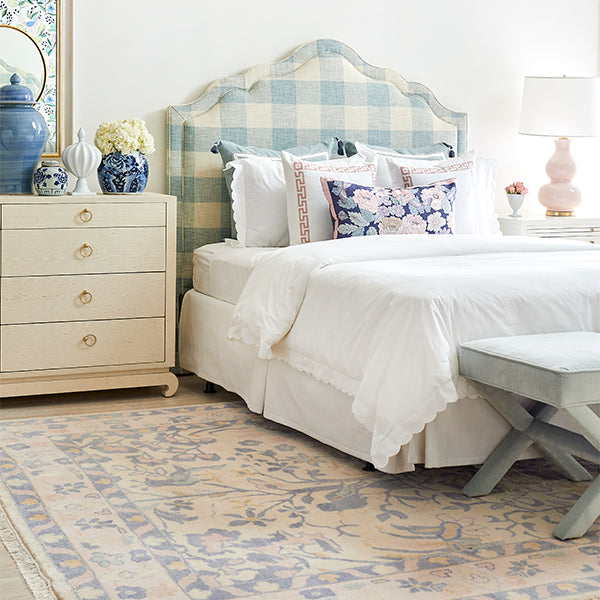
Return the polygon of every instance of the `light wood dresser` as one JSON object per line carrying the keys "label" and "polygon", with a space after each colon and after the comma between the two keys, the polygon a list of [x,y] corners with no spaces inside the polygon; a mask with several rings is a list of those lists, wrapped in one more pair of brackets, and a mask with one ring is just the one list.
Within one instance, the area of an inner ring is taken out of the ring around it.
{"label": "light wood dresser", "polygon": [[161,194],[143,193],[124,195],[57,196],[0,195],[0,397],[132,387],[161,386],[165,397],[174,394],[178,385],[176,376],[170,372],[175,356],[175,298],[176,198]]}

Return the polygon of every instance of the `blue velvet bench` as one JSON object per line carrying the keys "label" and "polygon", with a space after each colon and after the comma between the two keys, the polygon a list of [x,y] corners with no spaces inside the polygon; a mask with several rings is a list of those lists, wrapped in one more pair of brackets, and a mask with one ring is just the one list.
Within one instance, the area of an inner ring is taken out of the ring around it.
{"label": "blue velvet bench", "polygon": [[[464,494],[471,497],[489,494],[527,447],[533,444],[564,475],[574,481],[592,480],[592,476],[572,455],[598,463],[600,459],[600,418],[589,406],[600,403],[600,332],[563,332],[555,333],[489,338],[462,344],[459,350],[459,371],[479,392],[511,425],[512,429],[463,489]],[[583,536],[600,514],[600,475],[591,484],[554,529],[553,535],[562,540]],[[554,425],[549,422],[558,411],[567,416],[579,433]],[[533,400],[532,407],[527,410],[515,395]]]}

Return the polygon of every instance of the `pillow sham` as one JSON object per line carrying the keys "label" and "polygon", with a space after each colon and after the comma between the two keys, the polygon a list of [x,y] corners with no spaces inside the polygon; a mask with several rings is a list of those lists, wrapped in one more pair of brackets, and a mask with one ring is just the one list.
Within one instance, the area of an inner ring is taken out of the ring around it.
{"label": "pillow sham", "polygon": [[[223,164],[223,173],[228,195],[231,201],[233,202],[231,185],[232,186],[234,167],[230,164],[237,159],[254,156],[269,157],[275,160],[280,160],[281,151],[253,146],[241,145],[231,141],[225,140],[220,140],[215,143],[211,149],[214,154],[219,153]],[[321,141],[288,149],[293,154],[302,156],[307,160],[327,160],[337,152],[338,144],[338,139],[334,137],[327,141]],[[239,239],[237,228],[234,217],[232,212],[231,219],[231,234],[233,238]]]}
{"label": "pillow sham", "polygon": [[405,188],[370,187],[321,177],[322,186],[330,206],[334,232],[333,239],[370,235],[401,234],[452,234],[454,229],[454,203],[456,195],[456,185],[454,180],[447,180],[430,185]]}
{"label": "pillow sham", "polygon": [[241,246],[254,247],[272,247],[289,245],[286,197],[286,189],[282,161],[274,158],[254,156],[235,160],[230,163],[233,172],[231,188],[232,212],[238,241]]}
{"label": "pillow sham", "polygon": [[493,159],[485,158],[477,156],[475,160],[475,169],[474,216],[478,235],[501,235],[501,232],[495,206],[495,189],[497,161]]}
{"label": "pillow sham", "polygon": [[[252,156],[258,156],[280,158],[280,150],[269,149],[252,146],[244,146],[228,140],[220,140],[213,146],[212,151],[220,154],[224,167],[227,167],[228,163],[237,159]],[[334,156],[337,151],[337,138],[332,138],[328,140],[285,149],[286,151],[294,155],[308,157],[311,155],[318,155],[327,154],[326,158],[330,158]]]}
{"label": "pillow sham", "polygon": [[454,234],[478,234],[478,229],[475,216],[475,152],[470,152],[460,157],[434,161],[428,160],[420,160],[403,157],[379,156],[377,163],[377,172],[376,185],[384,187],[409,187],[427,185],[453,178],[456,184],[455,215],[455,223]]}
{"label": "pillow sham", "polygon": [[287,215],[290,244],[296,244],[333,239],[333,228],[328,203],[325,197],[320,179],[324,177],[365,185],[374,185],[376,165],[372,162],[367,162],[359,155],[327,161],[309,162],[284,151],[281,154],[286,185],[287,207]]}
{"label": "pillow sham", "polygon": [[408,155],[417,158],[447,158],[455,156],[452,146],[443,142],[409,148],[395,149],[374,145],[370,145],[355,141],[344,140],[344,153],[349,157],[359,153],[365,156],[373,153],[393,156],[404,155]]}
{"label": "pillow sham", "polygon": [[[254,156],[258,156],[275,160],[280,160],[281,155],[281,151],[275,150],[252,147],[243,147],[233,143],[220,141],[218,145],[224,167],[223,172],[228,192],[231,199],[231,187],[234,169],[233,162],[238,159]],[[294,148],[287,150],[292,154],[300,156],[306,160],[328,160],[331,156],[331,148],[325,146],[324,141],[317,144]]]}

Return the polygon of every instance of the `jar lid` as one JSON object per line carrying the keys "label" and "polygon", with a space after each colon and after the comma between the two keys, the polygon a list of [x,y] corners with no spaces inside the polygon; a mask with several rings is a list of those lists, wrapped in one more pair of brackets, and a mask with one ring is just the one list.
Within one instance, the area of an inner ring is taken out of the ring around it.
{"label": "jar lid", "polygon": [[0,87],[0,103],[5,104],[11,104],[15,103],[26,104],[35,104],[31,90],[26,86],[20,84],[21,78],[16,72],[10,77],[10,84]]}
{"label": "jar lid", "polygon": [[45,160],[41,161],[41,166],[46,167],[54,167],[59,166],[59,161],[55,160]]}

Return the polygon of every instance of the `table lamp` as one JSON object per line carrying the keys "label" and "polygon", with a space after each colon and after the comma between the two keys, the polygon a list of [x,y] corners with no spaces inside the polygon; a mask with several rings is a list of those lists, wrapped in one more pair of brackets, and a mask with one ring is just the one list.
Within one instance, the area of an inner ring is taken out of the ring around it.
{"label": "table lamp", "polygon": [[575,208],[581,204],[581,191],[571,182],[577,170],[575,163],[570,153],[570,137],[595,136],[600,135],[600,78],[584,77],[525,77],[521,109],[519,133],[523,134],[558,137],[555,141],[555,152],[546,165],[546,172],[550,178],[550,182],[542,186],[538,193],[538,200],[546,209],[546,216],[573,216]]}

